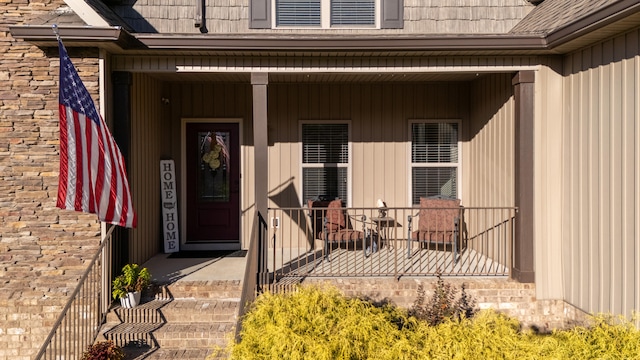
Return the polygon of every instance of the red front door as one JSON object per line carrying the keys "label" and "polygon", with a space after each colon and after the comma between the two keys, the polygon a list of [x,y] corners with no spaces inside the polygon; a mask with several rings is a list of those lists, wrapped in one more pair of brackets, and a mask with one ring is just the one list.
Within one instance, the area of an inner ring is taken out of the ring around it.
{"label": "red front door", "polygon": [[239,127],[238,123],[186,123],[186,168],[187,182],[186,237],[185,245],[194,244],[211,244],[212,249],[223,243],[230,245],[239,243],[240,219],[240,174],[239,170],[240,164]]}

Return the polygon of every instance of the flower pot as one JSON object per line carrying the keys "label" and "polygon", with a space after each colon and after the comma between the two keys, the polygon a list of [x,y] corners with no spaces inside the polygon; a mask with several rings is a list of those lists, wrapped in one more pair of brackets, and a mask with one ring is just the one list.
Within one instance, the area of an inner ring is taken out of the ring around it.
{"label": "flower pot", "polygon": [[141,293],[141,292],[137,291],[139,292],[131,292],[127,293],[127,296],[120,298],[121,306],[124,308],[132,308],[136,306],[140,303]]}

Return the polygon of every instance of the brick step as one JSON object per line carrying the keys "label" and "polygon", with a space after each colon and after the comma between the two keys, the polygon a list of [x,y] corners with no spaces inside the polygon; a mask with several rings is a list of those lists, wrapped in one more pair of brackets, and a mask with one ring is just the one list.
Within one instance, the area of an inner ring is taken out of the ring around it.
{"label": "brick step", "polygon": [[158,344],[152,333],[166,324],[160,323],[140,323],[134,324],[128,323],[112,324],[104,324],[101,332],[105,340],[111,340],[117,345],[122,347],[129,346],[143,346],[151,348],[157,348]]}
{"label": "brick step", "polygon": [[159,309],[167,323],[180,322],[189,322],[194,323],[224,321],[236,321],[240,302],[239,299],[224,300],[194,299],[176,299]]}
{"label": "brick step", "polygon": [[235,334],[235,329],[240,303],[240,298],[242,290],[240,281],[179,281],[175,283],[155,285],[144,293],[141,304],[133,308],[123,308],[116,302],[107,316],[106,321],[101,330],[101,337],[105,340],[113,340],[116,344],[125,348],[127,355],[126,359],[204,359],[214,352],[214,346],[224,348]]}
{"label": "brick step", "polygon": [[225,359],[229,357],[225,354],[211,358],[210,357],[215,351],[211,349],[189,349],[185,350],[179,349],[165,349],[159,348],[143,351],[139,351],[134,348],[132,349],[125,349],[125,358],[132,360],[156,360],[161,359],[165,360],[168,359],[191,360],[218,359]]}
{"label": "brick step", "polygon": [[106,322],[109,323],[118,323],[122,322],[127,323],[161,323],[165,320],[162,318],[160,309],[164,307],[172,301],[169,299],[161,300],[147,299],[143,299],[139,305],[133,308],[124,308],[117,304],[111,309],[107,315]]}
{"label": "brick step", "polygon": [[215,322],[213,323],[168,323],[153,332],[153,336],[157,342],[158,346],[163,349],[211,349],[215,346],[225,347],[230,339],[234,334],[236,322]]}
{"label": "brick step", "polygon": [[168,293],[171,297],[176,298],[216,299],[239,299],[242,293],[241,282],[238,280],[216,280],[214,281],[181,281],[165,285]]}
{"label": "brick step", "polygon": [[235,321],[238,312],[239,304],[239,299],[223,299],[219,300],[199,299],[190,299],[158,300],[152,300],[141,304],[133,308],[123,308],[117,305],[107,314],[106,323],[149,323],[180,322],[192,322]]}
{"label": "brick step", "polygon": [[125,323],[108,325],[104,327],[103,336],[104,340],[110,340],[119,346],[123,347],[132,346],[143,346],[153,349],[157,348],[168,349],[211,349],[215,346],[225,347],[235,333],[235,322],[222,322],[201,323],[197,324],[191,323],[167,323],[145,324],[131,324]]}

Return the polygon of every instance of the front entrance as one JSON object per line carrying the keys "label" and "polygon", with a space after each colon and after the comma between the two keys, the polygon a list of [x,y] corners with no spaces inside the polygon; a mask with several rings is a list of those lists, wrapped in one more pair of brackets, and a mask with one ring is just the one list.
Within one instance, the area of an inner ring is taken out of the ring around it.
{"label": "front entrance", "polygon": [[188,122],[185,129],[186,195],[186,236],[181,248],[188,250],[240,249],[240,162],[239,123]]}

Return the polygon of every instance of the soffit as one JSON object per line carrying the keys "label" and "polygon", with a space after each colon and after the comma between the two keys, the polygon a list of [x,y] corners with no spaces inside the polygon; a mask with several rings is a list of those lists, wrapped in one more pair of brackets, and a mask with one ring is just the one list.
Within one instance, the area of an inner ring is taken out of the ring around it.
{"label": "soffit", "polygon": [[[269,84],[282,83],[391,83],[414,82],[449,82],[454,81],[465,82],[474,80],[484,76],[484,74],[465,72],[467,73],[390,73],[386,74],[362,73],[317,73],[312,74],[298,73],[269,73]],[[237,83],[250,83],[250,73],[147,73],[147,75],[162,81],[183,83],[186,82],[198,83],[202,82]]]}

